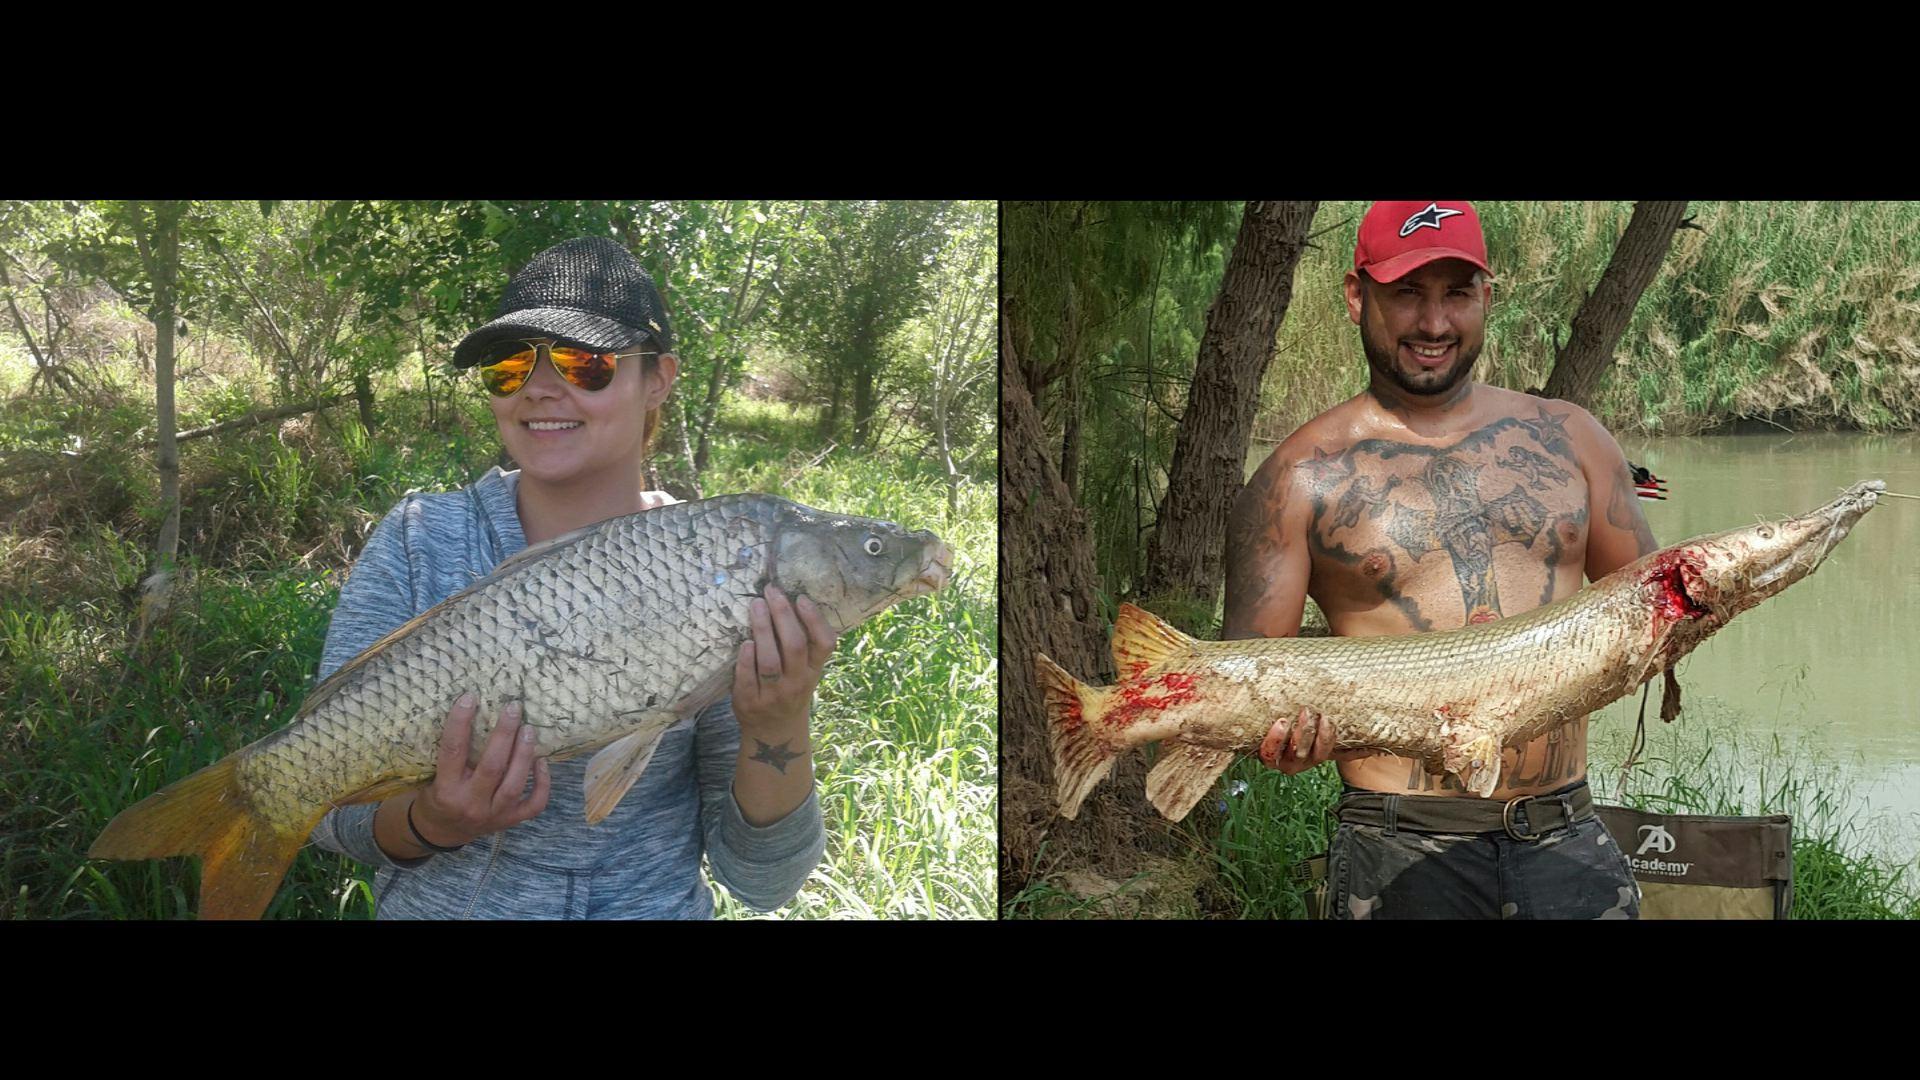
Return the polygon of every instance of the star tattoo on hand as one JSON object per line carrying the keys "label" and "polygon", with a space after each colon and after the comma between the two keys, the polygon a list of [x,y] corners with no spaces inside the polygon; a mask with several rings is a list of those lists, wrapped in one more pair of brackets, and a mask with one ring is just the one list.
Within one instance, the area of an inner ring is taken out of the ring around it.
{"label": "star tattoo on hand", "polygon": [[755,738],[758,750],[750,760],[763,762],[770,765],[783,774],[787,763],[799,757],[804,756],[804,752],[794,752],[789,749],[790,740],[775,747]]}

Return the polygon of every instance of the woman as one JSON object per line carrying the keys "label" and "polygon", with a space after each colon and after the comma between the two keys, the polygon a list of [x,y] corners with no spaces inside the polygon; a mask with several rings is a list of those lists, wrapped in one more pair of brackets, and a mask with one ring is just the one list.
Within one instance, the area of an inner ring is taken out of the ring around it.
{"label": "woman", "polygon": [[[333,809],[312,835],[317,844],[376,866],[377,915],[382,918],[709,918],[713,900],[699,869],[703,853],[715,878],[748,906],[767,911],[790,900],[824,853],[824,828],[814,788],[807,730],[812,696],[836,641],[810,600],[791,601],[771,586],[752,606],[753,633],[736,662],[732,695],[667,732],[642,776],[604,822],[586,825],[582,793],[587,756],[549,765],[513,703],[503,708],[476,767],[467,766],[475,707],[471,694],[451,703],[433,783],[382,802]],[[484,576],[508,555],[580,527],[674,501],[663,493],[641,491],[646,450],[678,370],[669,325],[650,277],[629,252],[608,238],[565,241],[537,256],[509,284],[496,319],[465,337],[453,354],[456,367],[479,367],[504,446],[521,468],[510,474],[496,468],[461,492],[409,495],[387,515],[356,562],[333,615],[322,657],[322,678],[411,618]]]}

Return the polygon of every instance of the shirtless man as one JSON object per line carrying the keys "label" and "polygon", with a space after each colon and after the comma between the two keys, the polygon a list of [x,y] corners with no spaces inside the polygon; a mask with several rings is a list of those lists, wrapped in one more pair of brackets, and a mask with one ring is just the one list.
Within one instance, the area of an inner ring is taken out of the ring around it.
{"label": "shirtless man", "polygon": [[[1364,636],[1446,630],[1517,614],[1562,598],[1656,548],[1623,453],[1610,435],[1584,408],[1476,383],[1469,373],[1481,350],[1492,292],[1480,220],[1467,202],[1375,203],[1363,221],[1345,291],[1350,318],[1359,327],[1371,374],[1366,391],[1309,421],[1273,451],[1236,500],[1229,530],[1224,638],[1298,635],[1306,595],[1314,596],[1337,636]],[[1545,918],[1637,918],[1639,896],[1624,857],[1592,812],[1586,786],[1587,719],[1581,718],[1505,754],[1499,787],[1490,799],[1475,798],[1451,775],[1429,773],[1419,761],[1373,751],[1334,751],[1330,724],[1306,713],[1276,723],[1261,748],[1261,760],[1290,774],[1335,759],[1346,788],[1328,867],[1334,918],[1498,917]]]}

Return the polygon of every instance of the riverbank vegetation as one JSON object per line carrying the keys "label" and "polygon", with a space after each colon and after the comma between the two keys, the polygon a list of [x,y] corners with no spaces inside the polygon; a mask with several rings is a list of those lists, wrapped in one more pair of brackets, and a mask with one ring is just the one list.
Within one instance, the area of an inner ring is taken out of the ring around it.
{"label": "riverbank vegetation", "polygon": [[[1002,512],[1003,556],[1013,570],[1001,602],[1009,641],[1023,666],[1042,650],[1088,681],[1112,681],[1106,641],[1119,602],[1134,601],[1203,637],[1218,635],[1220,574],[1197,548],[1218,544],[1225,528],[1186,529],[1184,594],[1153,593],[1155,540],[1177,513],[1190,525],[1194,510],[1171,497],[1179,447],[1202,460],[1254,463],[1300,424],[1364,388],[1368,367],[1341,290],[1366,204],[1034,202],[1008,203],[1003,212],[1003,456],[1020,478]],[[1920,204],[1694,202],[1612,354],[1591,409],[1615,434],[1671,435],[1764,428],[1912,431],[1920,422]],[[1300,911],[1291,865],[1324,845],[1323,817],[1337,787],[1329,770],[1290,780],[1243,760],[1182,826],[1167,827],[1141,798],[1141,755],[1128,755],[1070,823],[1055,816],[1047,738],[1036,698],[1010,680],[1003,712],[1002,896],[1008,915],[1121,913],[1283,915]],[[1515,390],[1544,388],[1581,307],[1611,261],[1634,203],[1478,203],[1496,279],[1478,379]],[[1303,242],[1289,279],[1271,359],[1257,381],[1231,378],[1250,366],[1203,368],[1202,359],[1258,342],[1237,319],[1249,305],[1228,289],[1233,265],[1278,265]],[[1880,871],[1841,829],[1801,834],[1864,883]],[[1297,215],[1310,206],[1310,226],[1256,241],[1258,258],[1242,259],[1256,218]],[[1238,404],[1258,398],[1248,445],[1224,445]],[[1863,910],[1911,911],[1901,893],[1865,884]]]}
{"label": "riverbank vegetation", "polygon": [[[253,203],[196,206],[196,212],[230,227],[222,248],[251,272],[227,277],[211,244],[182,261],[201,283],[180,314],[178,429],[241,423],[179,444],[178,568],[163,605],[142,599],[167,509],[154,463],[156,329],[131,296],[60,255],[59,206],[7,204],[15,323],[0,303],[0,917],[179,918],[197,907],[198,861],[90,862],[83,853],[109,819],[139,799],[288,722],[309,690],[337,589],[372,528],[405,491],[456,489],[501,462],[490,409],[472,376],[444,367],[452,342],[489,312],[513,260],[613,216],[659,280],[687,356],[654,462],[660,484],[686,497],[752,490],[935,531],[955,549],[955,579],[946,591],[887,611],[843,637],[817,699],[814,724],[818,789],[829,832],[827,858],[778,918],[990,917],[995,910],[996,494],[991,384],[994,207],[990,204],[371,204],[285,204],[263,213]],[[367,918],[374,912],[365,868],[312,846],[300,852],[268,918]],[[918,230],[915,267],[884,283],[858,272],[869,239]],[[848,263],[833,295],[796,270],[764,295],[748,279],[778,274],[780,250]],[[353,274],[315,254],[313,238],[331,215],[341,233],[366,227]],[[266,413],[321,399],[339,404],[269,418]],[[752,916],[717,889],[721,917]],[[377,292],[403,280],[419,295]],[[886,317],[859,322],[868,301]]]}
{"label": "riverbank vegetation", "polygon": [[[1641,297],[1592,410],[1615,433],[1686,434],[1743,425],[1878,431],[1920,429],[1920,203],[1689,203],[1693,227],[1678,231],[1657,276]],[[1631,202],[1477,202],[1496,279],[1478,379],[1516,390],[1543,387],[1578,308],[1598,280],[1633,210]],[[1314,228],[1321,232],[1299,263],[1293,297],[1266,380],[1257,439],[1276,442],[1306,420],[1365,387],[1366,362],[1341,294],[1366,202],[1328,202],[1320,205]]]}

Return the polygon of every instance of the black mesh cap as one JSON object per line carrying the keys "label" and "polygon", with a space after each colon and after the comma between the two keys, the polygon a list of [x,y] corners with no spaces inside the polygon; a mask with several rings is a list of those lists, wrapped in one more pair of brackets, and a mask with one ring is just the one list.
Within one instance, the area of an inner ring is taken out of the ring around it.
{"label": "black mesh cap", "polygon": [[536,255],[508,284],[494,320],[468,334],[453,351],[453,366],[465,369],[477,363],[488,346],[505,339],[545,337],[563,339],[588,348],[615,351],[629,350],[650,338],[663,352],[673,349],[670,325],[651,277],[630,252],[610,238],[590,237],[565,241]]}

